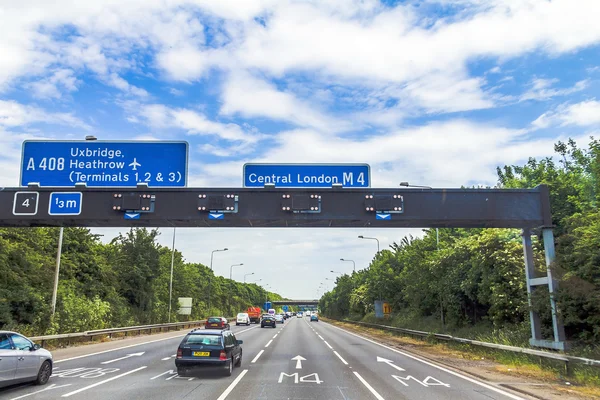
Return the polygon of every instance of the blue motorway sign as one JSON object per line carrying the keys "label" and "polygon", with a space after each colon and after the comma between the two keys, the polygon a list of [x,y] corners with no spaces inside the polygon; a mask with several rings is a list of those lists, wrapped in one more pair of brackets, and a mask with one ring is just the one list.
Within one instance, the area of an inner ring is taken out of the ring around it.
{"label": "blue motorway sign", "polygon": [[263,187],[267,184],[273,184],[277,187],[314,188],[321,188],[326,187],[330,188],[335,184],[340,184],[344,187],[355,188],[361,188],[370,187],[370,166],[367,164],[244,164],[244,187]]}
{"label": "blue motorway sign", "polygon": [[82,192],[51,192],[49,200],[49,204],[48,215],[78,215],[81,213],[82,205]]}
{"label": "blue motorway sign", "polygon": [[188,142],[182,141],[172,142],[150,141],[24,141],[23,146],[20,185],[25,186],[34,182],[47,187],[71,187],[78,183],[85,183],[90,187],[112,187],[135,186],[139,183],[146,183],[151,187],[186,187],[187,181]]}

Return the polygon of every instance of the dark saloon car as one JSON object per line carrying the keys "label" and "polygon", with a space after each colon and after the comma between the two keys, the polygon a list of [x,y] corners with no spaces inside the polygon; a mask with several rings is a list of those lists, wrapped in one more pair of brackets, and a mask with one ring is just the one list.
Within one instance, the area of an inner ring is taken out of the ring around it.
{"label": "dark saloon car", "polygon": [[206,320],[205,325],[205,329],[230,329],[230,326],[227,320],[223,317],[210,317]]}
{"label": "dark saloon car", "polygon": [[241,345],[243,341],[237,340],[233,332],[228,330],[210,329],[195,329],[186,335],[178,347],[175,362],[178,375],[185,377],[189,375],[193,369],[197,369],[203,367],[211,367],[224,370],[224,373],[228,376],[232,375],[233,367],[241,367],[242,357],[242,349]]}
{"label": "dark saloon car", "polygon": [[261,328],[263,328],[266,326],[270,326],[274,328],[276,327],[276,320],[274,316],[270,315],[263,315],[262,319],[261,320]]}

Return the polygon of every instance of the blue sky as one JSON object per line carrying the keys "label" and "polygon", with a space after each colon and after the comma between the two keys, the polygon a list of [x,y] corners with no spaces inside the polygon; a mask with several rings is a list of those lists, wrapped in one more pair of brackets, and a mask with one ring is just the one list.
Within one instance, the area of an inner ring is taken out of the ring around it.
{"label": "blue sky", "polygon": [[[91,133],[101,139],[186,140],[190,143],[189,186],[241,186],[244,162],[319,162],[370,163],[374,187],[396,187],[400,181],[432,186],[495,185],[495,166],[522,163],[529,157],[551,156],[554,142],[571,137],[582,145],[600,128],[600,23],[600,2],[593,0],[429,0],[411,1],[341,0],[187,0],[107,0],[85,4],[71,0],[42,1],[25,0],[0,7],[0,186],[18,186],[20,147],[24,139],[80,139]],[[211,249],[227,246],[233,250],[222,255],[216,273],[228,275],[228,265],[243,262],[244,268],[289,297],[312,297],[331,269],[349,270],[338,258],[354,258],[364,268],[373,255],[373,243],[356,239],[357,234],[377,236],[385,247],[408,233],[418,235],[420,230],[245,230],[219,231],[181,230],[177,244],[188,260],[208,263]],[[296,272],[307,278],[299,283],[287,278]],[[171,231],[165,231],[160,240],[170,244]],[[102,231],[109,238],[119,230],[109,229]]]}

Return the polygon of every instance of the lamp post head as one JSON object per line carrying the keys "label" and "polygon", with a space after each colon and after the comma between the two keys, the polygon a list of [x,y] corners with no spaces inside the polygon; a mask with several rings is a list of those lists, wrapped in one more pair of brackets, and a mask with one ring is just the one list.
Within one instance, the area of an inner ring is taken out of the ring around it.
{"label": "lamp post head", "polygon": [[402,181],[404,182],[399,182],[401,183],[398,185],[403,186],[407,187],[410,186],[409,183],[410,182]]}
{"label": "lamp post head", "polygon": [[221,251],[227,251],[228,249],[229,248],[225,248]]}
{"label": "lamp post head", "polygon": [[359,235],[358,238],[362,238],[361,239],[365,237],[363,235]]}

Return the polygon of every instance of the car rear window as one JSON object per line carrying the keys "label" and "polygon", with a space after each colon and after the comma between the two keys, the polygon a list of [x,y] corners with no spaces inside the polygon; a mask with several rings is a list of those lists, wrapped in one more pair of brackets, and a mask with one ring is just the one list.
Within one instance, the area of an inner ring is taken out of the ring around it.
{"label": "car rear window", "polygon": [[217,346],[221,345],[221,337],[223,337],[219,335],[201,334],[196,334],[192,335],[189,335],[186,341],[186,344],[195,345],[204,345]]}
{"label": "car rear window", "polygon": [[247,314],[245,313],[240,313],[236,316],[239,318],[243,318],[247,316]]}
{"label": "car rear window", "polygon": [[208,318],[208,322],[211,323],[220,323],[221,321],[221,319],[219,318]]}

